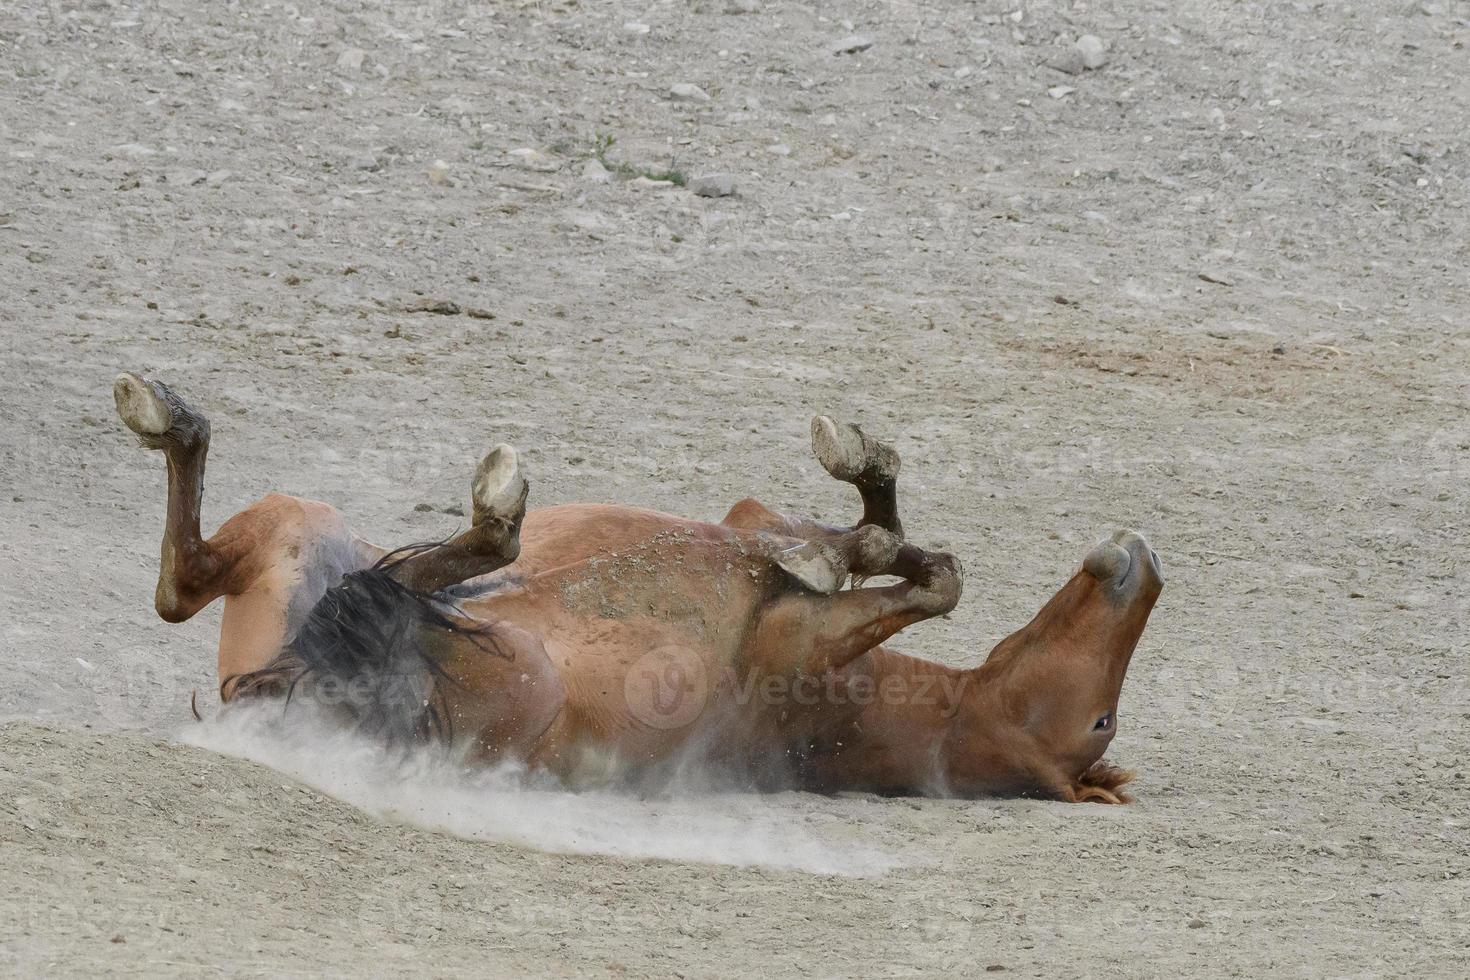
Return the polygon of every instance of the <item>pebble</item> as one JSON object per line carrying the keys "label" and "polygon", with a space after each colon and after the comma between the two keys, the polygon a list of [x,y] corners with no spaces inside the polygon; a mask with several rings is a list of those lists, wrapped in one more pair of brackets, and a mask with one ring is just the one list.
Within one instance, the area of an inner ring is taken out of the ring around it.
{"label": "pebble", "polygon": [[773,144],[767,147],[767,152],[776,156],[790,156],[792,151],[787,144]]}
{"label": "pebble", "polygon": [[711,102],[711,97],[702,88],[691,83],[684,82],[672,85],[669,91],[669,96],[675,100],[680,101]]}
{"label": "pebble", "polygon": [[361,154],[352,157],[350,164],[353,169],[362,171],[375,172],[381,169],[381,163],[374,154]]}
{"label": "pebble", "polygon": [[428,169],[426,175],[430,183],[439,186],[452,185],[449,175],[449,165],[441,159],[436,159]]}
{"label": "pebble", "polygon": [[1080,37],[1075,44],[1075,48],[1082,58],[1083,65],[1086,69],[1093,70],[1099,69],[1107,63],[1107,55],[1104,43],[1098,36],[1088,34]]}
{"label": "pebble", "polygon": [[690,181],[689,188],[695,195],[710,198],[724,197],[732,195],[735,190],[734,176],[727,174],[714,173],[697,176]]}
{"label": "pebble", "polygon": [[969,77],[974,71],[973,67],[966,65],[955,70],[953,77],[957,80],[962,80]]}
{"label": "pebble", "polygon": [[362,67],[366,54],[365,50],[354,47],[348,47],[339,54],[336,64],[339,69],[352,72],[358,72]]}
{"label": "pebble", "polygon": [[623,24],[623,32],[634,35],[647,35],[652,30],[649,24],[636,21],[628,21]]}
{"label": "pebble", "polygon": [[1048,67],[1066,74],[1073,75],[1081,73],[1085,68],[1084,56],[1074,46],[1065,50],[1047,62]]}
{"label": "pebble", "polygon": [[598,159],[589,159],[584,164],[581,175],[582,179],[594,183],[610,183],[613,179],[613,175]]}
{"label": "pebble", "polygon": [[831,50],[834,55],[851,54],[867,50],[873,46],[874,42],[870,37],[863,35],[852,35],[843,39],[832,46]]}
{"label": "pebble", "polygon": [[1054,99],[1061,99],[1075,92],[1075,88],[1070,86],[1060,85],[1048,88],[1048,94]]}

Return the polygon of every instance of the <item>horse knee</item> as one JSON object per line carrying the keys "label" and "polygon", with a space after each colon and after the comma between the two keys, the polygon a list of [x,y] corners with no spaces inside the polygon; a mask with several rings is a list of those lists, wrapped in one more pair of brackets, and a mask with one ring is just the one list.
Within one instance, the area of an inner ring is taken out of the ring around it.
{"label": "horse knee", "polygon": [[954,609],[961,597],[963,585],[963,569],[958,557],[947,553],[933,553],[926,558],[923,580],[920,584],[926,598],[926,609],[938,616]]}
{"label": "horse knee", "polygon": [[896,562],[903,542],[901,537],[875,524],[862,525],[851,533],[850,540],[852,544],[849,560],[850,569],[853,574],[862,577],[886,574]]}

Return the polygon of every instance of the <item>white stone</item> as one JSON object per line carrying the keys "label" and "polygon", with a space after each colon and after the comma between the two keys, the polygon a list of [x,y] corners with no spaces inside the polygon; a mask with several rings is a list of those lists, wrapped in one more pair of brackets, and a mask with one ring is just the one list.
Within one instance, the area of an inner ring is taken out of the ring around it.
{"label": "white stone", "polygon": [[675,84],[670,87],[669,94],[672,99],[679,101],[710,102],[711,98],[704,90],[695,84],[685,82]]}
{"label": "white stone", "polygon": [[1102,40],[1095,35],[1087,34],[1079,38],[1075,45],[1076,49],[1081,56],[1083,65],[1086,69],[1095,70],[1104,66],[1108,60],[1105,46]]}

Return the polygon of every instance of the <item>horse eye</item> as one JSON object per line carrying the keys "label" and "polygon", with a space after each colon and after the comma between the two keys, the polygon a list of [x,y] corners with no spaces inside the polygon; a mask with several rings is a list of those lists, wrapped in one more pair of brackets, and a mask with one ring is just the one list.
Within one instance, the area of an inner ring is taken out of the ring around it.
{"label": "horse eye", "polygon": [[1094,727],[1094,731],[1107,731],[1112,727],[1113,719],[1111,712],[1098,719]]}

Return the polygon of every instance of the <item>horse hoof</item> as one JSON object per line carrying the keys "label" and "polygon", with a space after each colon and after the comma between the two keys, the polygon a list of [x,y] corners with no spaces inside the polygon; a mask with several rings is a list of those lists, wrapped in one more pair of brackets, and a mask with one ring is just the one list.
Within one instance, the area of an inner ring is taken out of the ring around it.
{"label": "horse hoof", "polygon": [[124,372],[115,379],[113,390],[117,412],[122,421],[137,435],[143,446],[152,449],[162,449],[168,447],[191,448],[208,439],[209,427],[207,420],[164,385],[131,372]]}
{"label": "horse hoof", "polygon": [[775,563],[804,587],[821,595],[832,595],[840,589],[847,576],[847,570],[829,548],[815,541],[808,542],[782,551],[776,556]]}
{"label": "horse hoof", "polygon": [[161,436],[170,428],[171,416],[168,405],[160,395],[156,394],[151,383],[135,373],[125,372],[117,376],[114,383],[113,392],[118,415],[131,430],[140,436]]}
{"label": "horse hoof", "polygon": [[529,487],[520,469],[517,450],[507,444],[500,444],[484,457],[477,468],[472,484],[471,491],[475,524],[494,519],[515,520],[523,513]]}
{"label": "horse hoof", "polygon": [[841,481],[851,483],[868,480],[881,481],[893,480],[898,476],[900,459],[896,450],[890,445],[866,436],[858,426],[850,423],[840,423],[827,416],[815,416],[811,426],[813,450],[819,461],[831,476]]}

